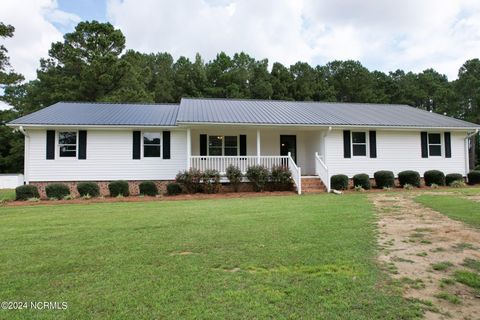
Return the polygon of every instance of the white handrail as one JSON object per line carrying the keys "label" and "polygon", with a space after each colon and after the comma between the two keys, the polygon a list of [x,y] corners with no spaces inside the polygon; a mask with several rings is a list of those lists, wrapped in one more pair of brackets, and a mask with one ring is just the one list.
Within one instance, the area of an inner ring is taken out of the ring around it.
{"label": "white handrail", "polygon": [[245,174],[249,166],[261,165],[271,170],[274,167],[281,166],[288,167],[289,163],[288,156],[190,156],[190,167],[202,171],[213,169],[219,171],[220,174],[225,174],[226,169],[231,165],[238,167]]}
{"label": "white handrail", "polygon": [[318,152],[316,152],[315,155],[315,167],[316,175],[318,175],[326,187],[327,188],[327,192],[331,192],[330,183],[330,178],[328,168],[324,161],[322,156],[319,156]]}
{"label": "white handrail", "polygon": [[291,156],[291,154],[292,153],[288,152],[288,166],[292,175],[292,177],[296,186],[297,186],[297,193],[300,194],[302,193],[301,186],[301,168],[297,166],[295,162]]}

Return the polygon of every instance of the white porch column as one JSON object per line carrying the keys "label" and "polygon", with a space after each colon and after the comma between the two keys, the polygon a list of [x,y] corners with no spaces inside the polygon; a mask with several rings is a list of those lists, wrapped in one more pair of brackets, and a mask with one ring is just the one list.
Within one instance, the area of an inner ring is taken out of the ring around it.
{"label": "white porch column", "polygon": [[257,129],[256,138],[257,136],[257,145],[256,143],[257,149],[257,163],[259,166],[260,162],[261,150],[260,133],[260,129]]}
{"label": "white porch column", "polygon": [[191,130],[189,127],[187,130],[187,155],[186,170],[189,170],[191,165]]}

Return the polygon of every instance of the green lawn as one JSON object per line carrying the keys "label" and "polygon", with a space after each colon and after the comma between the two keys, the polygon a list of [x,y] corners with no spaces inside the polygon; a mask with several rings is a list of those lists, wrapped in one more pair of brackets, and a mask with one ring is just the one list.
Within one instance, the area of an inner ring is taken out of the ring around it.
{"label": "green lawn", "polygon": [[475,201],[452,195],[422,195],[416,198],[416,201],[441,213],[444,214],[453,219],[459,220],[475,227],[480,228],[480,203]]}
{"label": "green lawn", "polygon": [[355,194],[341,196],[325,195],[267,197],[213,200],[75,205],[65,205],[0,208],[0,301],[67,301],[67,311],[10,311],[0,310],[0,319],[51,318],[85,319],[89,318],[144,319],[162,318],[231,319],[291,319],[411,319],[422,314],[418,305],[403,299],[399,290],[385,284],[387,277],[375,264],[376,246],[375,214],[365,195]]}
{"label": "green lawn", "polygon": [[0,202],[3,201],[10,200],[14,200],[15,198],[15,190],[13,189],[0,189]]}

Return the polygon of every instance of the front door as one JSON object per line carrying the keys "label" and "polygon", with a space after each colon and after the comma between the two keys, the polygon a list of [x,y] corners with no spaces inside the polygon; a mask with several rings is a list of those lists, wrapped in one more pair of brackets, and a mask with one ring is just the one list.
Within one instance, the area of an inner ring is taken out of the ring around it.
{"label": "front door", "polygon": [[280,155],[284,156],[288,155],[288,152],[290,152],[292,157],[295,162],[296,163],[297,163],[296,156],[296,135],[280,135]]}

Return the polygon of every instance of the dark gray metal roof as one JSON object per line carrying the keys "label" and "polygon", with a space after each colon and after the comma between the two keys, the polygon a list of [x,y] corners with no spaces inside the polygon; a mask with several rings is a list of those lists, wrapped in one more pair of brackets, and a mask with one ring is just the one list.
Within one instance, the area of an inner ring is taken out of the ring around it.
{"label": "dark gray metal roof", "polygon": [[183,98],[181,102],[177,120],[177,123],[223,123],[256,124],[303,125],[314,125],[339,126],[343,125],[354,126],[388,126],[395,127],[480,128],[479,125],[471,123],[404,105],[352,103],[306,102],[261,100],[207,99],[199,99]]}
{"label": "dark gray metal roof", "polygon": [[58,103],[12,121],[8,124],[37,125],[100,125],[113,126],[117,125],[148,126],[175,126],[179,106],[175,104],[127,104],[105,103],[62,102]]}

